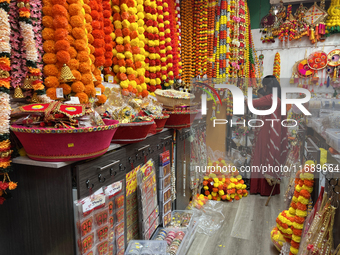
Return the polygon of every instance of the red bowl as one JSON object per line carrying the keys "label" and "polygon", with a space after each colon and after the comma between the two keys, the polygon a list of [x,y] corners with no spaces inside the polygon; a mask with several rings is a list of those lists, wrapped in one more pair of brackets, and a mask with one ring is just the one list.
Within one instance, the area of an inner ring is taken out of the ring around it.
{"label": "red bowl", "polygon": [[155,134],[163,130],[164,127],[166,123],[170,116],[167,113],[166,115],[159,117],[155,117],[153,118],[155,122],[155,123],[151,128],[149,131],[150,134]]}
{"label": "red bowl", "polygon": [[87,128],[32,128],[15,125],[11,125],[11,129],[22,143],[28,157],[34,160],[50,162],[71,161],[83,160],[99,156],[105,153],[109,147],[111,140],[119,125],[119,121],[113,120],[104,120],[106,126],[98,126]]}
{"label": "red bowl", "polygon": [[169,114],[170,116],[165,125],[166,128],[179,129],[190,127],[194,120],[196,116],[199,111],[197,110],[192,110],[190,111],[164,111],[165,114]]}
{"label": "red bowl", "polygon": [[145,140],[149,132],[149,131],[154,123],[154,120],[150,120],[152,121],[148,121],[129,123],[121,123],[118,129],[114,135],[111,142],[113,143],[122,144],[136,143]]}

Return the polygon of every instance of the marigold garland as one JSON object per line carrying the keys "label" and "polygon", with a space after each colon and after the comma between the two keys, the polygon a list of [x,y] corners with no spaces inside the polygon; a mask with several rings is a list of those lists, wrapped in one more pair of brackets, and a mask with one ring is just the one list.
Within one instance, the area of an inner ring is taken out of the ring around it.
{"label": "marigold garland", "polygon": [[10,102],[9,91],[11,78],[9,74],[11,69],[10,64],[11,47],[10,42],[11,27],[9,21],[9,0],[4,2],[0,3],[0,32],[2,36],[2,41],[0,45],[0,69],[3,75],[0,79],[0,175],[3,175],[3,179],[0,183],[0,204],[3,204],[7,197],[8,193],[7,189],[11,190],[15,189],[17,185],[10,180],[8,173],[11,169],[11,153],[12,155],[11,144],[9,138],[9,123],[11,111]]}
{"label": "marigold garland", "polygon": [[182,52],[183,70],[182,79],[185,85],[185,86],[189,87],[190,85],[191,78],[193,78],[192,57],[192,52],[193,48],[192,44],[193,40],[192,36],[193,32],[193,22],[192,18],[193,12],[192,5],[193,7],[192,1],[182,1],[181,4],[181,13],[182,27],[183,33],[181,33]]}
{"label": "marigold garland", "polygon": [[[313,179],[313,174],[308,172],[310,170],[306,167],[301,172],[301,170],[297,173],[297,177],[295,181],[295,190],[289,210],[286,210],[279,214],[276,220],[279,231],[283,234],[287,241],[291,243],[290,251],[289,255],[294,255],[298,254],[301,240],[302,231],[304,224],[305,219],[307,216],[307,205],[311,196],[312,188],[310,185],[314,182]],[[311,161],[306,161],[306,166],[313,164],[315,163]],[[308,177],[308,182],[309,186],[307,186],[303,183],[306,181],[305,177]]]}

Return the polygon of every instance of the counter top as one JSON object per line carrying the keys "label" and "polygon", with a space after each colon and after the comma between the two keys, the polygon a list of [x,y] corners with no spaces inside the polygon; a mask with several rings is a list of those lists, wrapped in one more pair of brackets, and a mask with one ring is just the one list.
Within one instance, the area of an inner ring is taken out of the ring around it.
{"label": "counter top", "polygon": [[[16,164],[27,165],[44,167],[51,168],[60,168],[65,166],[70,165],[76,162],[80,162],[79,161],[75,161],[57,162],[46,162],[33,160],[26,156],[19,156],[21,157],[14,158],[13,157],[12,162]],[[107,152],[109,152],[124,146],[129,145],[127,144],[111,144],[108,149]],[[161,133],[166,131],[170,129],[164,128],[160,133]],[[152,134],[148,134],[147,138],[148,137],[153,136]]]}

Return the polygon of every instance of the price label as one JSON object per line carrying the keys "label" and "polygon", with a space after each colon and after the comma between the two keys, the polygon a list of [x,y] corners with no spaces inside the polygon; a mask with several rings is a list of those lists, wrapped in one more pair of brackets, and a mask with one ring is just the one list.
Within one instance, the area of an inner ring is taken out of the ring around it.
{"label": "price label", "polygon": [[96,93],[97,97],[99,95],[101,95],[101,88],[94,88],[96,89]]}
{"label": "price label", "polygon": [[64,97],[63,92],[63,88],[56,88],[56,97],[59,98],[63,98]]}
{"label": "price label", "polygon": [[70,97],[70,101],[64,102],[67,104],[80,104],[80,102],[78,97]]}
{"label": "price label", "polygon": [[114,81],[114,80],[113,76],[108,76],[108,81],[109,83],[113,83]]}
{"label": "price label", "polygon": [[113,183],[113,184],[108,186],[105,191],[105,195],[106,194],[111,197],[112,196],[113,196],[119,193],[122,189],[122,183],[121,181],[119,182]]}

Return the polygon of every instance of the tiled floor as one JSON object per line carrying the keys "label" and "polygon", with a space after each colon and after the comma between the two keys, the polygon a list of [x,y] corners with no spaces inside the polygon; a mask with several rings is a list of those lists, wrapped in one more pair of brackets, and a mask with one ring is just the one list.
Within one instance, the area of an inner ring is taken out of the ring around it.
{"label": "tiled floor", "polygon": [[285,185],[281,185],[281,194],[272,197],[268,206],[264,206],[268,198],[257,195],[251,195],[238,201],[223,203],[225,219],[223,225],[218,232],[210,236],[197,233],[192,243],[187,255],[213,255],[211,254],[224,255],[278,255],[279,253],[272,244],[270,238],[271,229],[276,225],[275,221],[277,216],[284,208],[283,197],[285,190]]}

